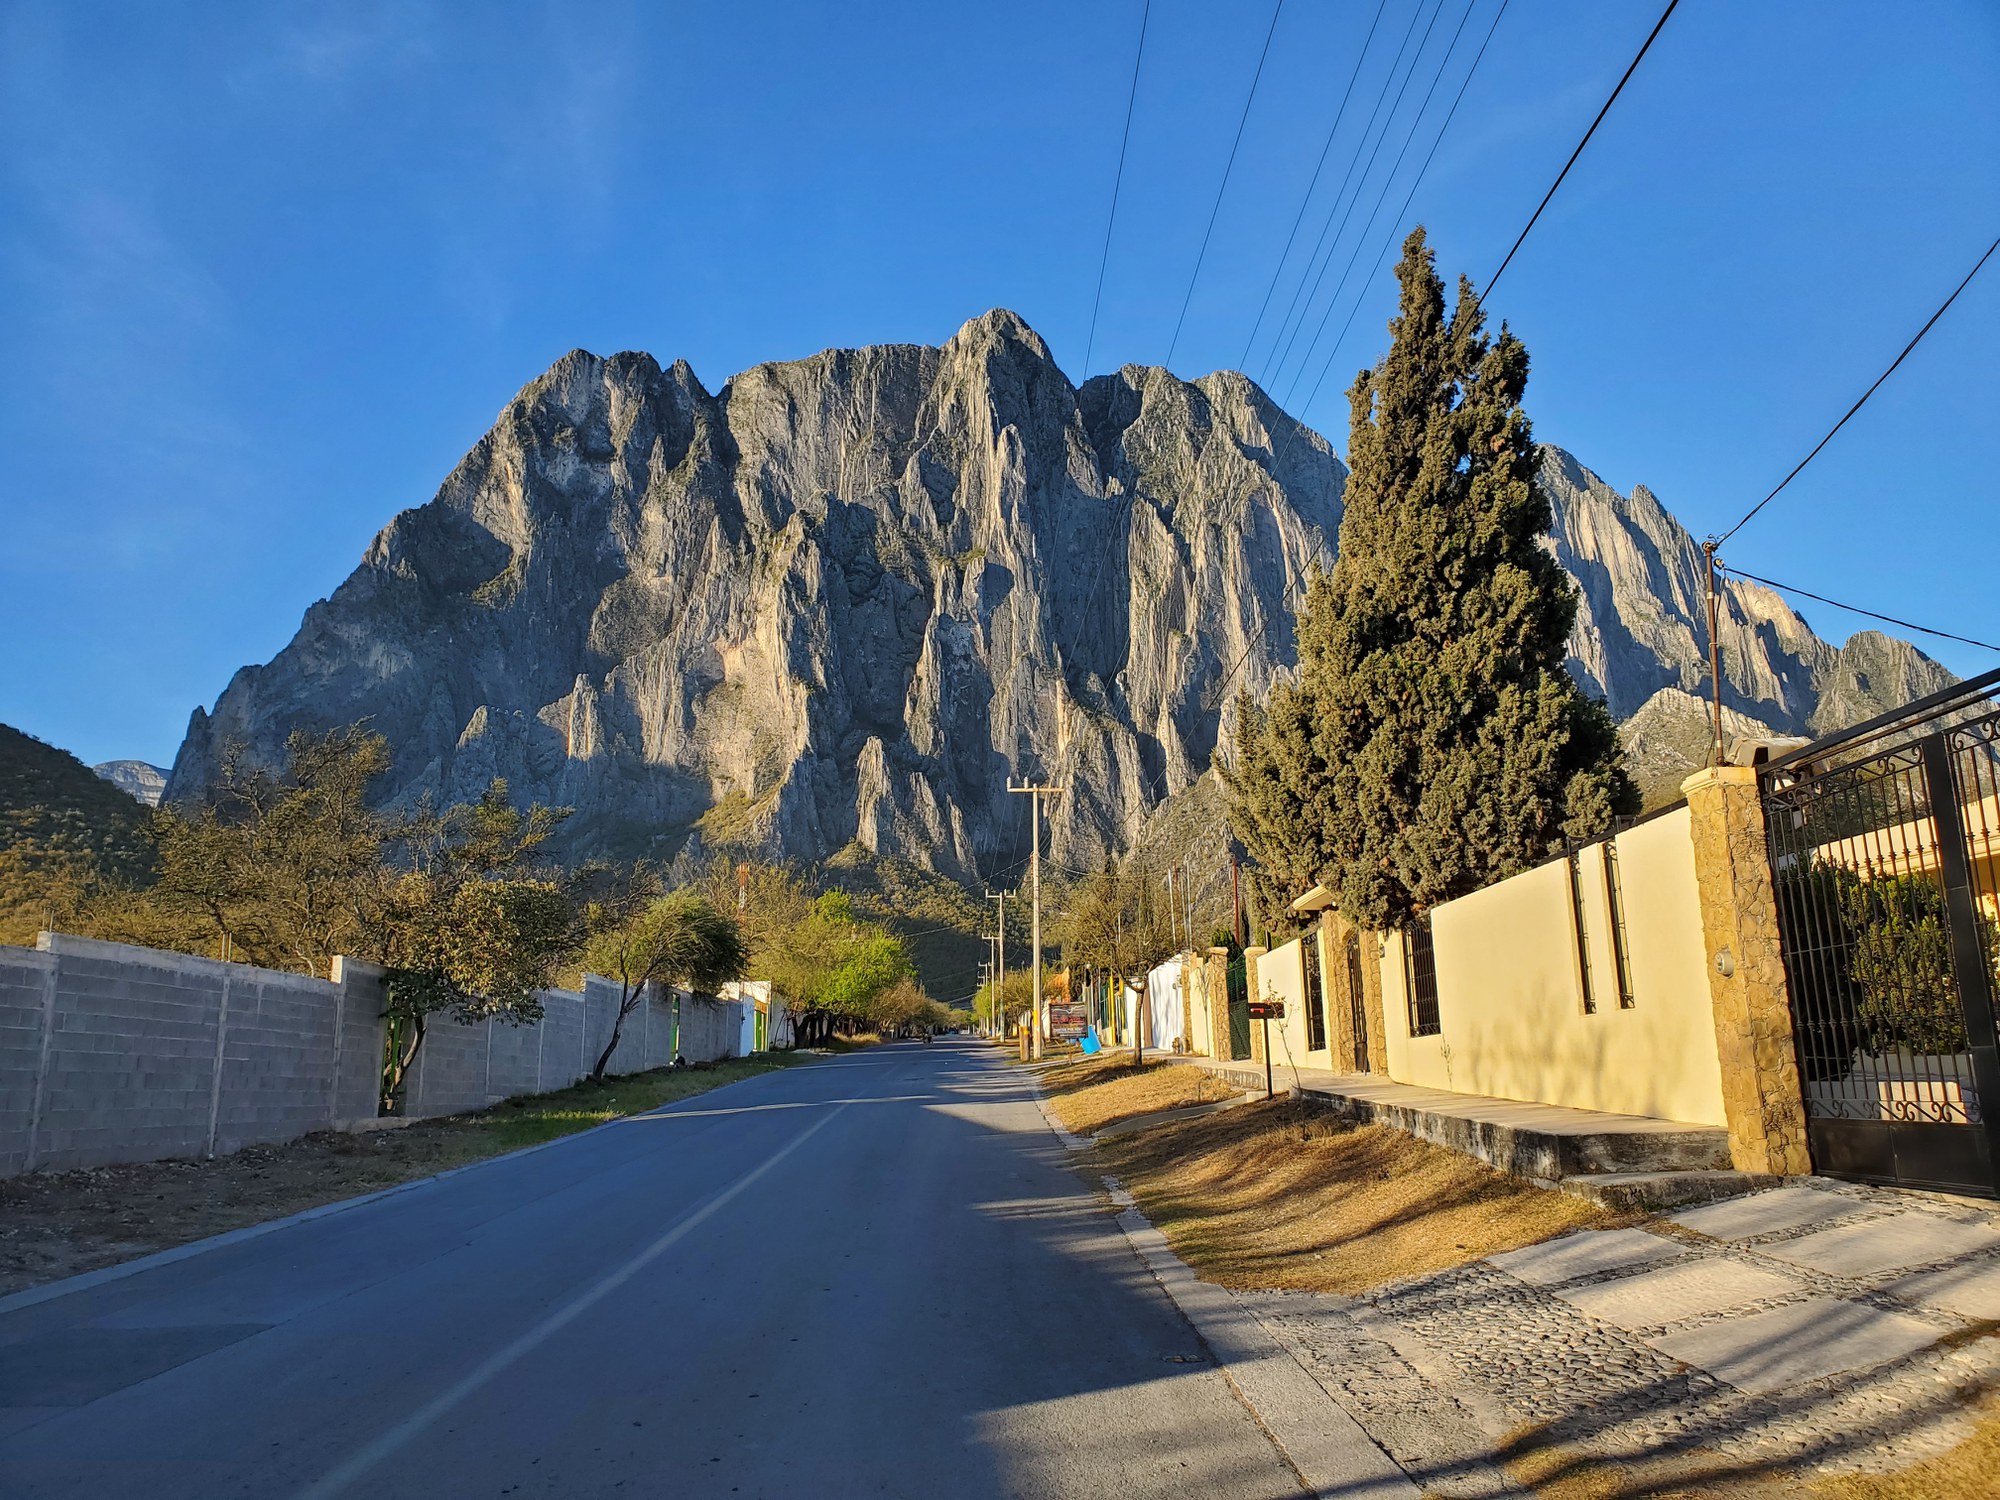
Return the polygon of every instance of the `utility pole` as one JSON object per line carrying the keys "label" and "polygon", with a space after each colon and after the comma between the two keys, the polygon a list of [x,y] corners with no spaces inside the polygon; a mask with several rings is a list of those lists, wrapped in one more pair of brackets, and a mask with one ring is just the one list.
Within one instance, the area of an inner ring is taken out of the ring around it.
{"label": "utility pole", "polygon": [[1005,977],[1005,956],[1004,952],[1005,930],[1005,902],[1007,893],[1002,892],[987,892],[988,899],[994,899],[998,905],[998,913],[996,921],[997,943],[996,975],[994,980],[995,1014],[1000,1015],[1001,995]]}
{"label": "utility pole", "polygon": [[1031,795],[1031,930],[1033,995],[1031,1053],[1032,1060],[1041,1060],[1043,1053],[1043,1025],[1041,919],[1039,898],[1040,812],[1043,797],[1062,795],[1064,787],[1048,784],[1035,784],[1025,781],[1017,787],[1010,776],[1008,787],[1010,793]]}
{"label": "utility pole", "polygon": [[1231,860],[1231,880],[1235,938],[1239,952],[1247,947],[1247,941],[1241,892],[1240,869],[1240,858],[1232,853]]}
{"label": "utility pole", "polygon": [[1713,699],[1712,746],[1711,765],[1720,766],[1724,758],[1722,694],[1719,642],[1717,633],[1718,611],[1717,558],[1718,539],[1711,537],[1702,544],[1706,568],[1706,605],[1709,660]]}

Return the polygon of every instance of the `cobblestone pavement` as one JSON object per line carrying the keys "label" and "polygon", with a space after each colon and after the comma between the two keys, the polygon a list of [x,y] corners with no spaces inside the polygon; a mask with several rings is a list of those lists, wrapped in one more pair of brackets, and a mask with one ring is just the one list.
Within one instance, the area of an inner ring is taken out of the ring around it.
{"label": "cobblestone pavement", "polygon": [[2000,1386],[2000,1212],[1945,1199],[1817,1181],[1683,1212],[1635,1230],[1590,1231],[1439,1274],[1392,1284],[1363,1299],[1281,1292],[1237,1295],[1428,1493],[1457,1496],[1505,1495],[1512,1486],[1487,1455],[1526,1427],[1568,1452],[1616,1461],[1696,1456],[1716,1474],[1766,1472],[1775,1465],[1827,1472],[1885,1471],[1949,1449],[1971,1432],[1968,1398]]}

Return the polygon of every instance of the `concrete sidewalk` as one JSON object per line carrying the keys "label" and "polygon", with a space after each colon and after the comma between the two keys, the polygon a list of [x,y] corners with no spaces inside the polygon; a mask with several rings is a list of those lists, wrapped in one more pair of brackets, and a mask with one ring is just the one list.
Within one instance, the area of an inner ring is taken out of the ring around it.
{"label": "concrete sidewalk", "polygon": [[1617,1463],[1687,1462],[1712,1484],[1784,1467],[1829,1473],[1884,1472],[1942,1453],[1971,1434],[1980,1398],[2000,1389],[2000,1208],[1813,1179],[1685,1211],[1641,1228],[1582,1232],[1350,1298],[1307,1293],[1236,1294],[1429,1494],[1474,1496],[1499,1493],[1475,1459],[1529,1427],[1544,1445]]}

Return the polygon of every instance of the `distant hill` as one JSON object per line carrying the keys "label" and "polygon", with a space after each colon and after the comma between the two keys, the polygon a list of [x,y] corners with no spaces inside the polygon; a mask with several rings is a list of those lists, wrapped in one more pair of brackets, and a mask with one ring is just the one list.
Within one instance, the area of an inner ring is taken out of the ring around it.
{"label": "distant hill", "polygon": [[157,807],[161,800],[169,770],[140,760],[115,760],[94,765],[91,770],[148,807]]}
{"label": "distant hill", "polygon": [[117,880],[142,880],[151,868],[151,846],[145,835],[149,809],[70,754],[11,727],[0,724],[0,942],[29,943],[39,924],[50,871],[65,867]]}

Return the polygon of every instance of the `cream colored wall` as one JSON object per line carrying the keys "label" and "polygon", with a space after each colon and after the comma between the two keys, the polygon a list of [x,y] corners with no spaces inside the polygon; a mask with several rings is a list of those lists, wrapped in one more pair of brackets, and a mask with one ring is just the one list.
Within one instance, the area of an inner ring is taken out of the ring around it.
{"label": "cream colored wall", "polygon": [[[1253,1000],[1269,996],[1285,1002],[1284,1020],[1270,1022],[1271,1047],[1276,1066],[1289,1064],[1326,1070],[1330,1065],[1330,1052],[1324,1048],[1311,1052],[1307,1046],[1306,996],[1302,952],[1303,942],[1320,942],[1320,929],[1316,927],[1300,938],[1275,948],[1257,960],[1257,972],[1252,992]],[[1326,970],[1323,950],[1321,969],[1323,980]],[[1252,1021],[1253,1031],[1265,1023]]]}
{"label": "cream colored wall", "polygon": [[1391,938],[1384,962],[1390,1076],[1416,1085],[1722,1126],[1724,1114],[1687,809],[1680,809],[1616,836],[1617,857],[1634,1006],[1620,1008],[1601,845],[1581,851],[1579,876],[1596,1011],[1585,1014],[1569,861],[1557,860],[1435,909],[1433,917],[1443,1033],[1435,1038],[1409,1038],[1399,936]]}
{"label": "cream colored wall", "polygon": [[1448,1090],[1452,1086],[1442,1037],[1411,1037],[1408,1022],[1408,1001],[1404,962],[1404,937],[1399,933],[1384,934],[1380,964],[1388,1074],[1393,1081]]}

